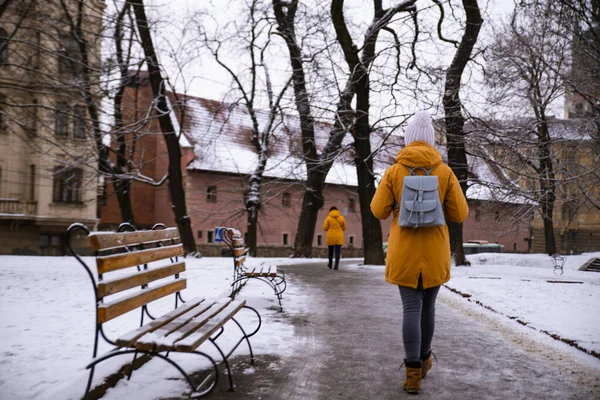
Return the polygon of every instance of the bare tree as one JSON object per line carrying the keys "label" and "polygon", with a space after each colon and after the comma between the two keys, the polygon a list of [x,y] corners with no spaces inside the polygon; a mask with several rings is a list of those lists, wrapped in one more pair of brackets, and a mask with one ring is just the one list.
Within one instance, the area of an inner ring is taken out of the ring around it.
{"label": "bare tree", "polygon": [[[233,37],[241,41],[241,46],[248,50],[249,66],[239,71],[240,63],[239,59],[236,68],[230,65],[221,57],[221,50],[225,43],[218,38],[208,38],[206,32],[200,32],[204,37],[204,46],[209,48],[215,60],[231,77],[234,83],[234,90],[240,95],[229,107],[234,107],[239,103],[244,107],[251,120],[252,131],[250,140],[257,155],[256,165],[253,172],[249,176],[248,189],[245,194],[244,199],[247,218],[247,234],[246,243],[252,256],[256,256],[260,208],[263,203],[263,178],[269,157],[272,151],[270,144],[275,131],[279,124],[276,120],[282,118],[281,102],[291,82],[291,77],[283,85],[276,94],[269,70],[267,50],[271,44],[271,33],[272,25],[267,17],[268,7],[260,0],[252,0],[248,5],[247,15],[249,19],[247,28],[244,23],[236,23]],[[261,94],[265,92],[268,106],[260,109]],[[246,73],[249,77],[248,82],[243,78]]]}
{"label": "bare tree", "polygon": [[[299,4],[298,0],[288,1],[273,0],[273,7],[277,21],[279,33],[285,41],[290,57],[296,106],[301,122],[303,154],[307,172],[307,180],[294,248],[294,255],[298,257],[310,257],[318,212],[323,204],[323,190],[326,177],[334,161],[342,152],[342,142],[347,132],[354,136],[355,158],[359,180],[359,192],[365,251],[365,262],[376,264],[383,264],[380,223],[372,215],[369,208],[370,200],[375,190],[372,160],[372,153],[369,139],[372,128],[369,122],[369,96],[370,91],[368,71],[375,57],[375,46],[379,32],[383,29],[389,29],[388,25],[397,13],[413,10],[415,1],[404,1],[386,10],[382,7],[382,1],[374,1],[375,15],[365,34],[365,41],[361,50],[354,45],[343,17],[343,1],[332,0],[330,11],[338,42],[341,46],[348,68],[345,84],[338,84],[337,100],[334,109],[333,127],[330,132],[327,144],[320,153],[316,150],[312,97],[307,86],[306,62],[311,58],[303,55],[301,43],[296,34],[296,18]],[[361,95],[358,101],[360,108],[358,113],[352,108],[352,101],[360,86]],[[329,46],[325,44],[320,51],[330,52]],[[336,61],[330,59],[331,64],[335,65]]]}
{"label": "bare tree", "polygon": [[[498,35],[489,58],[488,81],[493,90],[494,100],[506,104],[510,102],[512,106],[527,106],[533,117],[525,128],[525,143],[529,133],[533,134],[536,152],[531,158],[523,161],[535,172],[539,189],[537,198],[544,227],[545,249],[548,254],[554,254],[556,250],[553,216],[557,193],[556,158],[553,153],[553,139],[550,134],[549,125],[549,109],[553,101],[564,94],[564,84],[561,78],[568,66],[567,56],[569,44],[553,33],[552,22],[544,17],[545,8],[535,9],[527,7],[518,7],[513,14],[510,22],[504,25],[502,31]],[[520,151],[524,144],[514,146],[516,151]]]}
{"label": "bare tree", "polygon": [[153,91],[155,107],[158,113],[158,119],[167,147],[169,158],[168,175],[171,200],[176,222],[186,254],[196,254],[197,250],[191,226],[190,218],[188,214],[183,183],[181,163],[181,150],[179,142],[179,136],[183,132],[176,132],[172,118],[176,118],[173,111],[168,105],[166,93],[166,82],[161,73],[160,66],[151,35],[144,5],[143,0],[127,0],[133,7],[141,43],[146,59],[146,64],[148,68],[150,83]]}
{"label": "bare tree", "polygon": [[[445,116],[446,137],[448,152],[448,164],[456,175],[460,183],[464,195],[467,191],[468,169],[464,129],[465,119],[462,113],[462,103],[460,97],[461,82],[463,73],[472,56],[473,50],[477,41],[483,20],[481,16],[477,0],[462,0],[466,16],[465,31],[451,64],[446,73],[446,80],[443,101]],[[468,265],[464,252],[463,243],[463,224],[448,221],[451,245],[454,254],[456,265]]]}
{"label": "bare tree", "polygon": [[388,9],[383,9],[382,0],[374,0],[374,17],[366,32],[361,52],[355,45],[347,27],[343,12],[344,0],[333,0],[331,7],[332,18],[336,33],[338,42],[342,48],[357,99],[354,126],[351,131],[354,139],[355,158],[358,180],[358,189],[364,241],[365,264],[381,265],[385,263],[383,256],[381,226],[379,220],[374,217],[370,210],[370,204],[375,192],[375,181],[372,152],[370,137],[372,128],[369,121],[370,113],[370,97],[371,93],[369,69],[376,56],[376,46],[379,33],[384,29],[396,34],[388,25],[397,13],[404,12],[416,12],[414,5],[415,1],[404,1]]}

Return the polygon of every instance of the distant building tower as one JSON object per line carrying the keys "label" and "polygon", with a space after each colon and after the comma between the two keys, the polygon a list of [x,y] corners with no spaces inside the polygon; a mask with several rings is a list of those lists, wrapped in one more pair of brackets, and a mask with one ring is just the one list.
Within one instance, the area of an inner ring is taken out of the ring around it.
{"label": "distant building tower", "polygon": [[600,49],[600,27],[590,29],[575,37],[573,43],[571,80],[566,83],[565,108],[565,116],[568,118],[583,118],[597,115],[600,111],[600,64],[599,60],[600,56],[598,49]]}

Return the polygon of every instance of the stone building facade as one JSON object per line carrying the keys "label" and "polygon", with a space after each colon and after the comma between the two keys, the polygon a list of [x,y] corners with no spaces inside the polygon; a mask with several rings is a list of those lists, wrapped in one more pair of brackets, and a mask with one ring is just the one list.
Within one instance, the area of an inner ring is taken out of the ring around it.
{"label": "stone building facade", "polygon": [[[61,255],[66,253],[65,230],[72,222],[81,222],[91,227],[97,223],[97,165],[85,101],[81,91],[81,54],[66,14],[73,16],[77,13],[77,2],[66,1],[67,10],[63,9],[60,2],[34,1],[26,8],[22,2],[9,2],[0,19],[0,254],[28,254]],[[82,22],[91,68],[96,69],[100,62],[100,46],[99,33],[102,28],[102,16],[105,5],[103,1],[93,0],[85,3]]]}

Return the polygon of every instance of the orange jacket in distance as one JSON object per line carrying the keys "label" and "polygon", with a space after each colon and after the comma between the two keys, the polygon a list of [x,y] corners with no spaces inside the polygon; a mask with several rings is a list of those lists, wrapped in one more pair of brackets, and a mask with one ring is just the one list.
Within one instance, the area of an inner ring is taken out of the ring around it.
{"label": "orange jacket in distance", "polygon": [[[409,175],[409,171],[406,167],[423,167],[427,169],[434,168],[430,174],[438,177],[438,188],[440,199],[446,217],[455,222],[462,222],[467,218],[469,210],[466,199],[462,192],[459,182],[451,169],[443,163],[441,155],[435,148],[424,142],[415,141],[400,151],[396,158],[396,163],[387,169],[378,187],[370,205],[371,210],[375,217],[382,220],[393,214],[393,218],[388,239],[385,278],[390,283],[407,287],[417,288],[419,275],[421,274],[424,289],[440,285],[450,280],[450,254],[449,235],[447,225],[436,227],[402,227],[398,226],[399,209],[404,177]],[[424,171],[418,170],[416,174],[423,175]]]}
{"label": "orange jacket in distance", "polygon": [[344,232],[346,229],[346,222],[344,218],[340,213],[339,210],[331,210],[326,218],[324,222],[323,229],[326,233],[326,242],[327,246],[340,245],[344,245]]}

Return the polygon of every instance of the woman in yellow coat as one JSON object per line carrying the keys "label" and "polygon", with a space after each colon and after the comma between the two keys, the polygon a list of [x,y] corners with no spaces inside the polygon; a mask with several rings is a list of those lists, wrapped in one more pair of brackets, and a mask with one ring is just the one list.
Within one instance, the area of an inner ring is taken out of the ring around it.
{"label": "woman in yellow coat", "polygon": [[434,131],[429,114],[425,111],[419,111],[408,125],[404,137],[406,147],[398,153],[395,164],[388,168],[379,184],[370,206],[375,217],[383,220],[393,215],[388,241],[385,278],[390,283],[399,286],[403,307],[403,323],[402,330],[407,378],[403,388],[410,393],[419,393],[421,380],[431,367],[431,346],[435,323],[435,302],[440,286],[450,279],[450,249],[448,229],[446,225],[433,227],[401,227],[398,223],[399,211],[404,177],[409,175],[409,168],[420,167],[432,169],[431,174],[438,177],[438,189],[440,199],[446,218],[456,222],[463,222],[468,217],[468,206],[458,181],[452,170],[443,163],[441,155],[434,147]]}
{"label": "woman in yellow coat", "polygon": [[329,209],[329,214],[326,218],[323,226],[323,230],[326,231],[326,242],[329,251],[328,255],[329,257],[328,268],[332,270],[332,260],[335,252],[335,264],[333,269],[337,270],[338,268],[341,255],[341,248],[344,243],[344,232],[346,229],[346,221],[335,206],[334,206]]}

